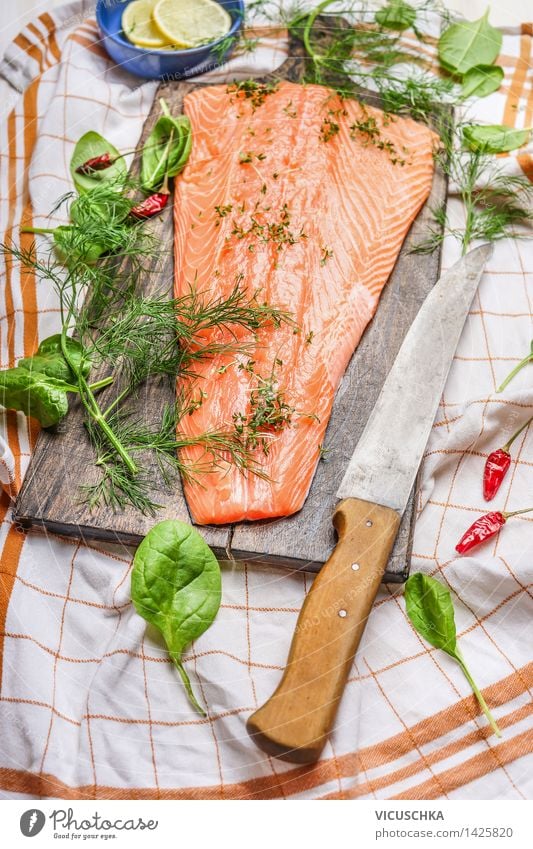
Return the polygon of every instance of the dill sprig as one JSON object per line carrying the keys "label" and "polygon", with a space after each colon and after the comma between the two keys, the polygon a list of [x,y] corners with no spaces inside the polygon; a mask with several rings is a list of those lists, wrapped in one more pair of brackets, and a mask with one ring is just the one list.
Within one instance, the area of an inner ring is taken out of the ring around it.
{"label": "dill sprig", "polygon": [[[52,211],[51,216],[64,206],[70,218],[70,224],[52,228],[22,228],[22,232],[53,235],[54,242],[45,261],[38,259],[35,244],[24,253],[14,244],[8,245],[8,251],[26,267],[53,283],[60,296],[63,323],[68,310],[76,314],[76,330],[81,337],[85,335],[91,325],[96,325],[102,316],[117,308],[126,298],[134,293],[141,274],[155,271],[162,258],[160,245],[143,222],[130,218],[128,214],[136,202],[132,194],[141,187],[138,181],[129,178],[117,184],[107,181],[80,195],[70,192],[59,198]],[[85,302],[90,291],[90,304]],[[39,254],[46,255],[44,247]]]}
{"label": "dill sprig", "polygon": [[533,219],[531,204],[533,200],[533,186],[526,176],[508,175],[494,157],[480,150],[472,151],[461,146],[463,128],[469,124],[459,123],[454,126],[444,125],[440,128],[441,144],[435,153],[436,161],[449,180],[464,206],[464,222],[459,226],[453,226],[445,206],[432,210],[434,224],[427,238],[414,248],[414,253],[431,253],[449,236],[459,241],[464,255],[476,240],[494,242],[508,237],[521,238],[531,235],[523,228],[528,226]]}
{"label": "dill sprig", "polygon": [[[292,322],[289,313],[259,301],[259,292],[248,294],[238,282],[227,297],[209,296],[195,290],[174,299],[131,296],[122,306],[120,312],[111,316],[87,351],[93,362],[120,364],[122,376],[126,378],[127,391],[129,395],[150,376],[175,375],[195,377],[194,364],[218,356],[248,352],[255,339],[255,331],[269,324],[275,327]],[[249,338],[241,341],[237,335],[237,327],[247,331]],[[216,339],[207,331],[217,329]]]}
{"label": "dill sprig", "polygon": [[[164,485],[168,489],[175,485],[179,477],[202,486],[202,477],[218,468],[226,468],[230,463],[244,474],[252,473],[265,479],[265,474],[252,455],[250,448],[234,429],[207,431],[192,438],[179,431],[179,421],[198,406],[198,402],[182,393],[174,406],[170,405],[164,408],[160,426],[151,427],[127,414],[114,413],[109,420],[110,425],[135,459],[141,471],[134,476],[111,449],[99,430],[89,421],[87,427],[89,438],[95,450],[99,479],[96,483],[82,487],[84,496],[91,510],[102,504],[116,510],[124,509],[129,503],[144,514],[154,515],[160,506],[152,497],[154,482],[153,468],[157,468]],[[201,449],[201,454],[194,460],[186,459],[182,450],[192,447]],[[148,457],[150,465],[145,465]]]}
{"label": "dill sprig", "polygon": [[[128,412],[128,401],[148,379],[186,377],[191,391],[196,377],[194,364],[218,355],[249,355],[258,328],[293,323],[290,314],[263,301],[260,291],[247,292],[239,275],[227,298],[194,290],[179,298],[138,296],[137,289],[141,275],[158,273],[161,262],[160,242],[151,235],[144,222],[132,222],[128,215],[133,201],[104,184],[78,198],[68,195],[59,200],[68,204],[72,224],[60,228],[60,239],[53,235],[62,260],[54,259],[52,250],[38,257],[35,244],[25,250],[14,243],[0,247],[8,262],[18,262],[23,273],[31,273],[54,287],[59,296],[62,324],[62,351],[78,381],[79,398],[84,408],[87,433],[95,452],[95,462],[101,474],[97,484],[82,488],[89,505],[102,503],[119,510],[129,504],[144,513],[158,509],[150,494],[153,483],[151,471],[156,464],[166,484],[178,474],[192,481],[223,462],[234,464],[240,471],[263,475],[260,468],[232,426],[193,437],[175,434],[180,418],[202,404],[202,393],[186,402],[182,397],[173,412],[164,412],[160,427],[150,427],[132,419]],[[66,339],[74,334],[84,347],[84,358],[100,371],[114,374],[114,396],[104,410],[96,399],[94,390],[69,355]],[[193,445],[203,447],[202,457],[191,464],[180,459],[178,451]],[[103,256],[95,263],[87,248],[99,237]],[[137,185],[130,180],[126,189],[135,189]]]}
{"label": "dill sprig", "polygon": [[[34,243],[28,250],[13,244],[0,247],[8,262],[16,261],[40,279],[52,284],[59,296],[64,340],[68,334],[76,335],[84,347],[85,355],[95,367],[114,373],[115,396],[106,409],[101,408],[90,385],[69,360],[65,344],[62,351],[78,379],[79,398],[85,408],[87,433],[95,452],[95,463],[101,475],[97,484],[82,487],[83,495],[91,508],[101,503],[118,510],[129,504],[143,513],[153,513],[158,507],[150,495],[153,485],[151,471],[155,463],[165,485],[169,486],[180,475],[187,480],[200,480],[202,475],[224,463],[233,465],[244,472],[264,476],[248,445],[231,426],[190,437],[176,431],[179,421],[202,403],[202,392],[197,398],[180,396],[175,408],[164,411],[160,427],[150,427],[127,414],[127,402],[147,379],[186,377],[192,390],[195,377],[194,364],[219,355],[249,355],[251,346],[256,342],[256,331],[267,325],[293,324],[290,314],[261,300],[261,291],[247,292],[240,276],[227,297],[209,295],[194,289],[179,298],[156,297],[148,298],[136,295],[139,274],[156,272],[160,254],[157,241],[145,233],[142,226],[133,225],[117,243],[116,252],[92,266],[83,255],[70,256],[66,264],[60,263],[50,253],[43,258],[38,257]],[[203,448],[202,456],[193,462],[181,459],[179,451],[192,446]],[[84,219],[72,226],[75,231]],[[217,329],[216,337],[208,332]]]}
{"label": "dill sprig", "polygon": [[[402,42],[402,33],[376,25],[375,10],[365,4],[349,2],[340,3],[335,0],[324,0],[310,10],[297,4],[288,10],[279,9],[278,14],[291,33],[302,42],[308,59],[305,81],[332,87],[343,97],[355,97],[363,102],[368,99],[375,100],[375,92],[380,97],[385,111],[398,114],[408,114],[418,120],[431,121],[436,104],[456,102],[457,90],[452,79],[442,77],[432,72],[430,65],[417,51],[406,49]],[[448,18],[440,4],[428,0],[417,7],[417,21],[429,10],[437,10],[443,22]],[[427,38],[418,24],[412,28],[416,37],[421,43]],[[402,63],[402,74],[394,69]],[[336,8],[330,13],[329,7],[334,4]]]}

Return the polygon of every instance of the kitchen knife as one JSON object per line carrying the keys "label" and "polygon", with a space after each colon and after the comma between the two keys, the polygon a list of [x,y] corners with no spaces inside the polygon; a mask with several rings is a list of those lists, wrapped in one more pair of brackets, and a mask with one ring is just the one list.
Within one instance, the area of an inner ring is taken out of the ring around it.
{"label": "kitchen knife", "polygon": [[492,245],[481,245],[462,258],[442,276],[426,299],[406,336],[350,461],[337,493],[341,500],[334,513],[333,522],[338,534],[337,546],[315,580],[300,612],[284,674],[273,696],[248,719],[247,728],[257,745],[269,754],[297,763],[311,763],[317,760],[327,740],[351,665],[385,569],[419,466],[432,427],[446,379],[470,305],[492,249]]}

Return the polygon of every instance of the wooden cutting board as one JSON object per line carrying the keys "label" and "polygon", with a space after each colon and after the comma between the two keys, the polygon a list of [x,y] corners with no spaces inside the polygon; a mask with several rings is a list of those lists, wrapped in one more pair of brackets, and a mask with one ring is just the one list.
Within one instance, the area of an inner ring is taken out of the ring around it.
{"label": "wooden cutting board", "polygon": [[[199,529],[218,557],[316,572],[327,559],[335,542],[331,518],[337,500],[335,494],[346,466],[405,335],[421,305],[440,274],[440,254],[414,255],[409,251],[426,236],[432,220],[431,209],[446,202],[446,183],[444,175],[436,172],[430,198],[411,228],[391,277],[382,294],[376,314],[366,330],[339,387],[324,443],[327,452],[319,464],[306,502],[299,514],[281,519],[222,526],[204,526]],[[104,506],[90,511],[80,498],[80,483],[95,484],[98,475],[91,447],[84,430],[82,410],[76,399],[70,401],[70,412],[54,432],[42,430],[14,510],[15,520],[24,528],[36,527],[72,537],[137,545],[154,523],[169,517],[191,522],[180,483],[169,492],[156,465],[152,464],[153,498],[161,507],[156,517],[145,516],[130,507],[119,514]],[[144,295],[173,293],[173,259],[172,203],[163,215],[153,222],[153,232],[168,249],[160,275],[147,275],[140,287]],[[413,492],[402,523],[384,580],[398,582],[407,578],[415,517]],[[151,424],[158,424],[162,407],[174,401],[174,385],[149,380],[130,409]],[[162,82],[142,132],[139,151],[160,113],[158,98],[164,97],[174,115],[182,111],[183,96],[205,82]],[[286,62],[269,79],[303,80],[306,64],[300,43],[293,39]],[[99,394],[104,406],[112,388]],[[138,174],[138,158],[131,167]],[[96,372],[92,381],[103,375]],[[160,280],[167,281],[162,290]]]}

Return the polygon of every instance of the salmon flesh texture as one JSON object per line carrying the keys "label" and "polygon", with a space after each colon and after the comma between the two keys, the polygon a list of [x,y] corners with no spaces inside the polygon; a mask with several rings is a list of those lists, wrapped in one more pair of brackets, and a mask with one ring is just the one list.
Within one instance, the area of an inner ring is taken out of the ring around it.
{"label": "salmon flesh texture", "polygon": [[[185,295],[193,285],[203,298],[227,297],[238,281],[250,294],[260,289],[260,300],[290,312],[296,324],[260,328],[256,341],[248,330],[240,335],[254,346],[251,357],[218,356],[195,366],[203,396],[203,404],[179,423],[179,430],[192,438],[212,429],[227,430],[250,419],[252,394],[261,386],[273,388],[288,410],[287,422],[261,439],[253,453],[268,479],[241,473],[229,460],[193,481],[184,482],[185,495],[194,521],[199,524],[225,523],[285,516],[298,511],[305,501],[319,457],[336,390],[396,261],[407,231],[431,190],[434,133],[410,119],[394,117],[353,100],[343,101],[323,86],[282,83],[258,103],[233,86],[215,85],[196,89],[184,98],[184,110],[192,124],[193,146],[188,164],[175,185],[175,295]],[[193,463],[205,455],[202,448],[195,447],[182,451],[186,460]]]}

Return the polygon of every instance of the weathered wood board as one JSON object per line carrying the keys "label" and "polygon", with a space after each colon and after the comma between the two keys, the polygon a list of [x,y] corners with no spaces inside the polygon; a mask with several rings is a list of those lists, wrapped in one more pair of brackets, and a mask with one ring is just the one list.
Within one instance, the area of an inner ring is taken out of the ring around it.
{"label": "weathered wood board", "polygon": [[[319,463],[306,504],[298,514],[282,519],[225,526],[204,526],[199,529],[220,559],[232,559],[317,572],[330,554],[335,541],[331,518],[336,501],[335,494],[346,466],[405,335],[422,303],[439,276],[440,255],[412,255],[409,250],[426,235],[431,219],[431,208],[446,202],[445,176],[436,172],[431,196],[411,229],[390,280],[384,290],[376,314],[364,334],[339,387],[325,439],[326,455]],[[72,399],[69,414],[54,433],[42,430],[14,511],[16,520],[23,528],[36,527],[69,536],[137,545],[154,523],[167,517],[191,521],[180,484],[169,492],[156,465],[150,467],[154,498],[161,506],[156,519],[129,508],[118,514],[103,506],[90,511],[80,496],[80,484],[96,483],[98,476],[91,447],[84,431],[82,409],[77,401]],[[147,275],[142,284],[143,295],[171,294],[173,279],[172,212],[170,203],[163,216],[153,221],[153,232],[169,249],[159,258],[158,275]],[[131,409],[151,424],[157,424],[163,407],[174,400],[174,386],[168,382],[149,380],[137,398],[131,402]],[[404,516],[384,580],[400,582],[407,577],[414,520],[414,492]],[[158,97],[164,97],[175,115],[182,110],[183,96],[203,83],[169,82],[161,84],[142,134],[139,150],[159,114]],[[297,81],[303,77],[305,60],[298,42],[292,42],[289,58],[274,76]],[[101,393],[102,403],[111,402],[115,391],[112,386]],[[95,372],[93,380],[105,375]]]}

